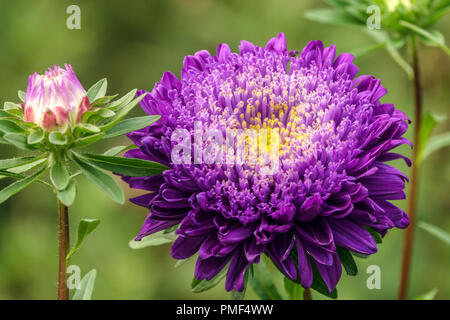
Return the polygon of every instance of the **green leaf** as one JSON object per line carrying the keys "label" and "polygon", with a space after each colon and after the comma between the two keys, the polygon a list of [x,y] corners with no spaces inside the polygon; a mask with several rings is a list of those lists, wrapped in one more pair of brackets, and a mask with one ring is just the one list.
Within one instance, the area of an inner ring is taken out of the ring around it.
{"label": "green leaf", "polygon": [[88,219],[84,218],[79,222],[78,229],[78,236],[77,241],[75,245],[69,253],[66,258],[67,261],[77,252],[85,240],[88,235],[97,228],[100,223],[100,219]]}
{"label": "green leaf", "polygon": [[157,121],[161,117],[158,115],[153,115],[151,116],[147,116],[132,118],[120,121],[112,128],[105,132],[105,138],[111,138],[125,134],[134,131],[142,129]]}
{"label": "green leaf", "polygon": [[40,170],[32,175],[29,176],[21,180],[15,182],[6,187],[0,191],[0,203],[3,203],[13,195],[17,193],[33,183],[34,182],[38,180],[43,174],[46,171],[47,167],[46,169],[45,167]]}
{"label": "green leaf", "polygon": [[67,144],[67,137],[61,133],[57,131],[51,131],[49,135],[49,142],[55,145],[63,145]]}
{"label": "green leaf", "polygon": [[210,280],[201,280],[197,279],[194,277],[191,285],[193,293],[200,293],[208,290],[218,285],[221,281],[221,280],[225,278],[227,271],[228,267],[224,267],[215,277]]}
{"label": "green leaf", "polygon": [[303,300],[303,296],[304,288],[299,284],[292,281],[288,278],[284,276],[284,287],[289,299],[292,300]]}
{"label": "green leaf", "polygon": [[66,167],[62,161],[58,160],[52,164],[52,165],[50,169],[50,179],[57,190],[61,190],[65,189],[68,185],[70,181],[70,175],[67,168]]}
{"label": "green leaf", "polygon": [[130,145],[128,146],[117,146],[110,149],[106,151],[103,155],[108,156],[115,156],[120,153],[133,149],[137,148],[136,145]]}
{"label": "green leaf", "polygon": [[106,80],[105,78],[100,80],[96,83],[88,90],[87,95],[89,99],[90,103],[92,103],[97,99],[102,97],[105,96],[107,88],[107,78]]}
{"label": "green leaf", "polygon": [[153,175],[160,174],[168,168],[163,165],[155,162],[139,159],[120,157],[109,156],[94,154],[86,153],[82,153],[80,156],[86,161],[92,164],[101,168],[112,172],[129,176],[149,176]]}
{"label": "green leaf", "polygon": [[100,132],[100,128],[92,124],[86,123],[79,123],[76,128],[78,130],[82,132],[92,133],[96,133]]}
{"label": "green leaf", "polygon": [[347,250],[343,248],[339,247],[337,247],[337,252],[342,264],[348,275],[353,276],[357,275],[358,271],[357,266],[355,262],[351,253]]}
{"label": "green leaf", "polygon": [[96,276],[96,271],[97,270],[93,269],[87,273],[82,279],[80,282],[80,288],[76,290],[73,296],[72,300],[91,300],[92,294],[94,288]]}
{"label": "green leaf", "polygon": [[101,109],[97,111],[95,115],[96,115],[103,118],[109,118],[115,116],[115,112],[111,110],[104,108]]}
{"label": "green leaf", "polygon": [[400,19],[399,24],[403,26],[417,34],[419,36],[427,40],[428,42],[440,47],[443,51],[450,55],[450,49],[446,46],[444,37],[438,32],[430,32],[416,25],[406,21]]}
{"label": "green leaf", "polygon": [[15,158],[0,160],[0,170],[4,170],[12,168],[21,166],[35,161],[39,159],[38,157],[28,156],[25,157]]}
{"label": "green leaf", "polygon": [[32,144],[36,144],[42,142],[45,136],[44,131],[40,129],[38,129],[34,131],[27,137],[27,143],[31,145]]}
{"label": "green leaf", "polygon": [[428,232],[448,245],[450,245],[450,235],[448,232],[441,229],[435,226],[422,221],[418,223],[419,227]]}
{"label": "green leaf", "polygon": [[270,273],[262,257],[261,258],[259,264],[253,264],[253,276],[251,276],[249,280],[250,285],[259,297],[264,300],[281,300],[283,299],[272,280],[273,278]]}
{"label": "green leaf", "polygon": [[1,119],[0,122],[0,131],[4,132],[5,133],[17,133],[22,134],[28,132],[14,122],[10,120],[5,119]]}
{"label": "green leaf", "polygon": [[19,104],[18,104],[11,102],[5,102],[4,105],[4,109],[5,111],[14,110],[20,110],[21,112],[22,108]]}
{"label": "green leaf", "polygon": [[117,100],[112,102],[108,105],[107,104],[106,108],[114,110],[120,109],[129,103],[135,97],[136,97],[137,90],[135,89],[134,89],[122,97]]}
{"label": "green leaf", "polygon": [[21,90],[18,91],[18,96],[21,101],[24,102],[25,102],[26,96],[26,92],[25,92]]}
{"label": "green leaf", "polygon": [[72,153],[74,162],[79,166],[82,172],[89,180],[95,184],[107,194],[112,200],[121,204],[125,203],[125,196],[122,190],[116,181],[109,175],[97,167],[90,164],[84,160],[75,153]]}
{"label": "green leaf", "polygon": [[315,263],[311,258],[311,263],[313,270],[313,282],[311,288],[323,295],[324,295],[333,299],[337,299],[337,290],[336,288],[330,293],[327,286],[322,278],[315,265]]}
{"label": "green leaf", "polygon": [[[41,157],[37,157],[38,160],[16,167],[11,168],[7,170],[8,173],[17,174],[23,173],[36,167],[47,161],[47,159],[42,159]],[[6,173],[4,172],[6,171],[2,171],[2,174]]]}
{"label": "green leaf", "polygon": [[413,300],[434,300],[435,297],[439,290],[440,289],[434,288],[428,292],[420,295],[414,298]]}
{"label": "green leaf", "polygon": [[75,199],[77,191],[76,184],[76,180],[74,179],[70,179],[70,181],[68,185],[64,190],[60,190],[57,192],[57,196],[60,201],[65,205],[69,207],[72,205]]}
{"label": "green leaf", "polygon": [[79,148],[87,146],[96,142],[100,140],[104,137],[105,133],[104,132],[100,132],[100,133],[92,135],[87,136],[82,138],[77,139],[71,146],[71,148]]}
{"label": "green leaf", "polygon": [[121,120],[146,96],[146,94],[142,94],[123,107],[118,108],[114,111],[116,111],[116,115],[112,118],[110,118],[110,121],[101,127],[101,131],[106,131],[112,128],[113,127]]}
{"label": "green leaf", "polygon": [[165,244],[174,242],[177,237],[174,232],[170,233],[164,233],[164,231],[160,231],[145,237],[142,240],[138,241],[133,240],[135,239],[130,240],[129,245],[130,249],[140,249],[152,246],[157,246]]}
{"label": "green leaf", "polygon": [[447,132],[442,134],[436,135],[430,138],[422,150],[421,154],[420,155],[420,162],[424,160],[433,153],[438,150],[445,147],[450,146],[450,132]]}
{"label": "green leaf", "polygon": [[[433,130],[438,123],[443,121],[447,118],[444,116],[438,115],[430,112],[426,112],[423,116],[421,121],[419,137],[419,158],[422,158],[421,154],[429,139]],[[420,159],[419,162],[420,164]]]}
{"label": "green leaf", "polygon": [[348,14],[339,10],[334,9],[330,8],[321,8],[317,9],[313,9],[305,11],[305,17],[310,20],[323,23],[341,25],[363,26],[364,24],[359,21]]}
{"label": "green leaf", "polygon": [[27,136],[23,134],[15,133],[8,133],[3,136],[3,138],[11,144],[18,148],[31,151],[36,150],[37,147],[33,145],[29,145],[27,141]]}

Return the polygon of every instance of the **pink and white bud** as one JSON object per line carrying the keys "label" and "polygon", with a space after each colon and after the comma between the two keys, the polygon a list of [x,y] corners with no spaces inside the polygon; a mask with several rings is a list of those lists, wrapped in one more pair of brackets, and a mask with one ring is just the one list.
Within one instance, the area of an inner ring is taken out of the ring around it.
{"label": "pink and white bud", "polygon": [[65,69],[55,65],[53,69],[49,68],[43,76],[35,73],[29,77],[29,79],[24,106],[24,113],[25,121],[33,123],[47,130],[51,130],[61,126],[66,123],[72,126],[81,120],[83,113],[89,109],[90,105],[86,92],[77,78],[70,65],[65,64]]}

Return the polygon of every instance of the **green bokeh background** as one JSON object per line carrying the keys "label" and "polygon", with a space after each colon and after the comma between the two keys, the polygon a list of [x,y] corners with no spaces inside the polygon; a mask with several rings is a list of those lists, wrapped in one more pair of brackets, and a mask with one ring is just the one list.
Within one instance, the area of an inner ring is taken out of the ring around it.
{"label": "green bokeh background", "polygon": [[[301,49],[309,40],[320,39],[327,45],[336,44],[339,53],[371,45],[371,40],[365,34],[350,27],[329,26],[307,21],[304,17],[304,10],[325,5],[318,0],[238,0],[228,1],[197,0],[131,1],[16,1],[0,0],[0,101],[17,101],[16,90],[26,88],[28,75],[36,71],[40,73],[53,64],[71,63],[85,89],[102,77],[108,77],[110,93],[123,94],[134,88],[151,89],[166,69],[178,75],[184,56],[203,49],[214,52],[218,43],[227,42],[234,51],[242,38],[261,45],[281,31],[287,35],[289,49]],[[80,266],[83,274],[93,268],[97,268],[97,279],[93,299],[209,299],[228,298],[222,283],[214,289],[202,294],[192,294],[190,287],[194,266],[193,260],[175,269],[168,245],[132,251],[127,244],[137,233],[147,213],[144,209],[128,203],[122,206],[115,204],[85,179],[80,179],[77,202],[71,209],[71,234],[74,241],[77,222],[82,218],[99,218],[102,222],[71,262]],[[43,185],[35,185],[0,205],[0,299],[54,299],[56,295],[57,255],[56,204],[52,194]],[[394,229],[386,237],[377,254],[367,259],[358,259],[359,275],[351,278],[344,273],[338,287],[341,299],[396,299],[404,231]],[[411,297],[439,287],[438,299],[450,299],[450,251],[448,246],[421,230],[417,230],[411,281]],[[421,178],[418,218],[450,231],[449,162],[450,151],[446,149],[436,153],[424,163]],[[389,94],[383,98],[412,116],[412,89],[404,73],[383,50],[357,59],[360,72],[382,78]],[[450,58],[437,48],[422,47],[421,54],[426,108],[441,113],[449,113]],[[81,30],[68,30],[66,26],[66,7],[75,3],[81,7]],[[381,269],[381,290],[369,290],[366,286],[366,267],[377,264]],[[125,137],[95,145],[96,152],[112,146],[129,143]],[[439,21],[438,28],[450,41],[450,15]],[[2,144],[0,158],[12,157],[17,151]],[[439,125],[435,132],[450,130],[448,121]],[[129,198],[139,194],[121,183]],[[408,173],[408,168],[396,160],[395,165]],[[250,288],[246,297],[257,298]],[[144,113],[136,107],[135,116]],[[405,207],[405,201],[398,201],[399,206]],[[407,147],[400,151],[411,154]],[[274,272],[275,281],[281,281]],[[0,181],[2,188],[7,181]]]}

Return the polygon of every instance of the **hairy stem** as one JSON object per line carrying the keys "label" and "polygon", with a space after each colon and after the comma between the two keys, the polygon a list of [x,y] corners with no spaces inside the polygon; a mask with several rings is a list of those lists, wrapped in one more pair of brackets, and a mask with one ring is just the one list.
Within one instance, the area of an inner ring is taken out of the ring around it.
{"label": "hairy stem", "polygon": [[313,300],[311,292],[311,290],[309,287],[308,289],[304,289],[303,296],[303,300]]}
{"label": "hairy stem", "polygon": [[413,82],[415,103],[414,116],[413,148],[411,173],[410,180],[410,186],[407,211],[410,219],[410,224],[405,233],[400,283],[398,295],[398,299],[403,300],[407,299],[407,294],[410,274],[412,253],[416,218],[416,210],[418,183],[419,166],[418,161],[419,151],[422,146],[419,145],[419,141],[423,108],[422,103],[422,91],[420,73],[418,53],[414,36],[411,40],[412,63],[414,74]]}
{"label": "hairy stem", "polygon": [[58,200],[58,227],[59,249],[59,261],[58,284],[58,300],[69,300],[69,291],[67,285],[67,275],[66,271],[67,267],[66,257],[68,253],[70,247],[69,230],[69,226],[68,207],[63,204]]}

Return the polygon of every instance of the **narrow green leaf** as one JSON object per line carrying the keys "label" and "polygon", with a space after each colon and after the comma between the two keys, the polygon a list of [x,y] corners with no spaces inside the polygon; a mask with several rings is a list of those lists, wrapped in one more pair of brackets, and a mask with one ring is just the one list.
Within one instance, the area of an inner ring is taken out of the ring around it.
{"label": "narrow green leaf", "polygon": [[57,131],[51,131],[49,135],[49,142],[55,145],[63,145],[67,144],[67,137],[61,133]]}
{"label": "narrow green leaf", "polygon": [[163,165],[155,162],[139,159],[120,157],[109,156],[94,154],[86,153],[82,153],[81,156],[86,161],[92,164],[101,168],[112,172],[121,174],[129,176],[148,176],[153,175],[160,174],[168,168]]}
{"label": "narrow green leaf", "polygon": [[174,268],[177,268],[186,263],[189,259],[183,259],[181,260],[177,260],[174,266]]}
{"label": "narrow green leaf", "polygon": [[96,133],[100,132],[100,128],[92,124],[86,123],[79,123],[76,128],[76,130],[78,130],[82,132],[95,133]]}
{"label": "narrow green leaf", "polygon": [[27,143],[31,145],[32,144],[36,144],[42,142],[42,139],[43,141],[45,135],[43,130],[39,129],[38,129],[34,131],[27,137]]}
{"label": "narrow green leaf", "polygon": [[[2,170],[0,174],[5,174],[5,172],[8,176],[17,177],[22,177],[20,174],[24,172],[28,171],[42,164],[47,161],[47,159],[38,157],[38,160],[16,167],[11,168],[7,170]],[[4,176],[0,176],[1,179]]]}
{"label": "narrow green leaf", "polygon": [[419,227],[428,232],[448,245],[450,245],[450,235],[448,232],[428,223],[422,221],[418,223]]}
{"label": "narrow green leaf", "polygon": [[305,17],[310,20],[323,23],[341,25],[363,26],[364,24],[359,21],[353,17],[340,10],[329,8],[320,8],[318,9],[313,9],[305,11]]}
{"label": "narrow green leaf", "polygon": [[92,103],[97,99],[102,97],[105,96],[107,88],[107,78],[106,80],[105,78],[100,80],[96,83],[88,90],[87,95],[89,99],[90,102]]}
{"label": "narrow green leaf", "polygon": [[436,135],[431,137],[425,145],[421,152],[420,161],[424,160],[433,153],[438,150],[445,147],[450,146],[450,132],[447,132],[442,134]]}
{"label": "narrow green leaf", "polygon": [[399,24],[407,28],[415,33],[421,37],[422,37],[426,39],[430,42],[438,46],[445,52],[449,55],[450,55],[450,48],[446,46],[444,37],[438,33],[434,32],[430,32],[416,25],[409,22],[407,21],[401,20],[400,19]]}
{"label": "narrow green leaf", "polygon": [[356,264],[351,253],[347,250],[343,248],[339,247],[337,247],[337,252],[343,266],[346,271],[347,275],[354,276],[358,274],[358,269]]}
{"label": "narrow green leaf", "polygon": [[72,153],[74,162],[79,166],[83,174],[90,180],[106,193],[112,200],[121,204],[125,203],[125,196],[122,190],[116,181],[108,174],[103,171],[97,167],[88,163],[75,153]]}
{"label": "narrow green leaf", "polygon": [[21,180],[15,182],[6,187],[0,191],[0,203],[2,203],[15,194],[22,190],[36,181],[41,177],[46,170],[47,168],[44,167],[37,172]]}
{"label": "narrow green leaf", "polygon": [[431,290],[430,291],[420,295],[414,298],[413,300],[434,300],[435,297],[439,290],[440,289],[435,288]]}
{"label": "narrow green leaf", "polygon": [[227,267],[224,267],[215,277],[210,280],[201,280],[197,279],[194,277],[191,285],[193,293],[200,293],[208,290],[218,285],[221,281],[221,280],[225,278],[227,271]]}
{"label": "narrow green leaf", "polygon": [[87,136],[82,138],[77,139],[71,146],[72,149],[84,147],[94,143],[100,140],[104,137],[105,133],[104,132],[100,132],[100,133],[92,135]]}
{"label": "narrow green leaf", "polygon": [[25,102],[26,96],[26,92],[25,92],[21,90],[18,91],[18,96],[21,101],[24,102]]}
{"label": "narrow green leaf", "polygon": [[170,233],[164,233],[164,231],[160,231],[145,237],[140,241],[135,241],[134,239],[130,240],[129,245],[130,249],[140,249],[152,246],[157,246],[165,244],[174,242],[177,236],[176,236],[174,232]]}
{"label": "narrow green leaf", "polygon": [[22,107],[18,104],[11,102],[5,102],[4,105],[4,109],[5,111],[14,110],[22,110]]}
{"label": "narrow green leaf", "polygon": [[283,299],[275,285],[272,280],[273,278],[268,269],[262,256],[258,264],[253,264],[253,272],[254,270],[253,276],[250,277],[249,281],[250,285],[259,297],[264,300],[281,300]]}
{"label": "narrow green leaf", "polygon": [[132,118],[120,121],[112,128],[105,132],[105,138],[112,138],[118,136],[123,135],[130,132],[142,129],[157,121],[161,117],[158,115],[153,115],[151,116],[147,116]]}
{"label": "narrow green leaf", "polygon": [[103,131],[107,131],[113,127],[129,113],[146,95],[147,94],[142,94],[123,107],[119,108],[116,109],[116,115],[112,118],[109,119],[109,122],[99,128]]}
{"label": "narrow green leaf", "polygon": [[88,219],[84,218],[79,222],[78,229],[78,236],[77,241],[75,245],[69,253],[66,258],[68,262],[72,256],[77,252],[85,240],[87,236],[91,233],[97,228],[100,223],[100,219]]}
{"label": "narrow green leaf", "polygon": [[122,97],[115,101],[113,101],[104,108],[106,108],[110,109],[116,111],[114,110],[120,109],[125,106],[135,97],[136,97],[137,90],[135,88],[128,93]]}
{"label": "narrow green leaf", "polygon": [[288,278],[284,276],[284,287],[287,294],[290,300],[303,300],[303,296],[304,288],[299,284],[292,281]]}
{"label": "narrow green leaf", "polygon": [[80,282],[80,288],[76,290],[73,296],[72,300],[91,300],[92,294],[94,288],[96,276],[96,271],[97,270],[93,269],[87,273],[82,279]]}
{"label": "narrow green leaf", "polygon": [[76,196],[77,191],[76,184],[76,180],[74,179],[70,179],[70,181],[67,187],[63,190],[58,191],[57,194],[58,199],[65,205],[69,207],[73,204]]}
{"label": "narrow green leaf", "polygon": [[120,153],[133,149],[137,148],[136,145],[131,145],[127,146],[117,146],[110,149],[106,151],[103,155],[108,156],[115,156],[119,154]]}
{"label": "narrow green leaf", "polygon": [[5,133],[17,133],[22,134],[28,132],[13,121],[5,119],[1,119],[0,122],[0,131],[1,131]]}
{"label": "narrow green leaf", "polygon": [[15,133],[8,133],[3,136],[3,138],[11,144],[18,148],[31,151],[36,150],[37,147],[34,145],[29,145],[27,142],[27,136],[23,134]]}
{"label": "narrow green leaf", "polygon": [[57,190],[64,190],[68,185],[70,181],[70,175],[67,168],[66,167],[60,160],[56,160],[52,165],[50,169],[50,179]]}
{"label": "narrow green leaf", "polygon": [[12,168],[21,166],[35,161],[39,159],[38,157],[28,156],[25,157],[15,158],[0,160],[0,170],[4,170]]}
{"label": "narrow green leaf", "polygon": [[104,118],[109,118],[115,116],[115,112],[109,109],[103,108],[96,113],[97,116]]}

